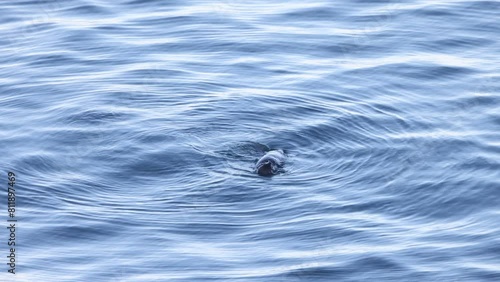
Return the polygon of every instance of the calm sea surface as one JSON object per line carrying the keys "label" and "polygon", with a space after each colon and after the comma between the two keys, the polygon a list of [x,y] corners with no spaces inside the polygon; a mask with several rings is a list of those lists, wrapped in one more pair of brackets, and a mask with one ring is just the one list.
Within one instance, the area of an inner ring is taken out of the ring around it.
{"label": "calm sea surface", "polygon": [[[7,187],[7,171],[17,174],[16,275],[8,273],[7,189],[1,195],[0,281],[386,281],[500,281],[500,1],[260,1],[100,1],[5,1],[0,4],[0,158],[2,187]],[[253,173],[254,161],[271,149],[284,149],[288,156],[284,174],[263,178]]]}

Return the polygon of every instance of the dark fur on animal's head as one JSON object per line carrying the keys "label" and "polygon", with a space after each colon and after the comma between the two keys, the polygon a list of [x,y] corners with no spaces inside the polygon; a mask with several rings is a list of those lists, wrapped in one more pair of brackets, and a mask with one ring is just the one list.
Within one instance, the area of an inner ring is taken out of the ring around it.
{"label": "dark fur on animal's head", "polygon": [[258,160],[255,167],[255,171],[262,176],[271,176],[277,174],[282,171],[282,167],[283,167],[286,156],[284,154],[283,150],[272,150],[268,152]]}
{"label": "dark fur on animal's head", "polygon": [[272,161],[267,161],[263,163],[257,168],[257,173],[262,176],[270,176],[274,174],[274,170],[273,166]]}

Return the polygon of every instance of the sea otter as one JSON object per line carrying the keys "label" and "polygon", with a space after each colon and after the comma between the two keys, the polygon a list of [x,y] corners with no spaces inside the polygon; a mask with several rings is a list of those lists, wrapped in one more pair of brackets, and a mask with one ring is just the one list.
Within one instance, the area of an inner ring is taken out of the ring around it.
{"label": "sea otter", "polygon": [[283,166],[286,158],[284,151],[280,149],[272,150],[268,152],[262,157],[258,160],[255,166],[255,170],[259,175],[264,176],[269,176],[274,175],[282,171]]}

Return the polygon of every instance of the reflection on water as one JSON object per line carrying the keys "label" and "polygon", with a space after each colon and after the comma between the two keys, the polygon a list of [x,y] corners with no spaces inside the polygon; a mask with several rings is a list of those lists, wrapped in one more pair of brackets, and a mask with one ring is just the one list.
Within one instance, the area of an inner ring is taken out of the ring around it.
{"label": "reflection on water", "polygon": [[[15,171],[18,176],[20,223],[18,281],[493,281],[500,279],[498,251],[500,190],[498,49],[498,1],[439,1],[435,3],[390,1],[271,2],[255,1],[244,3],[229,0],[216,2],[198,1],[121,1],[110,3],[102,1],[27,1],[0,5],[1,76],[0,121],[4,169]],[[254,174],[255,161],[272,148],[287,150],[286,172],[269,178]]]}

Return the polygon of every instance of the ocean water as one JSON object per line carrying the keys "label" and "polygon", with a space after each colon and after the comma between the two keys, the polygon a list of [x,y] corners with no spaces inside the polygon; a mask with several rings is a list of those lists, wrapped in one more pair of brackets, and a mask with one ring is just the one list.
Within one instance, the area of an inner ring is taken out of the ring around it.
{"label": "ocean water", "polygon": [[[235,1],[54,0],[1,2],[0,6],[0,135],[2,188],[7,186],[9,171],[16,174],[16,274],[8,273],[7,189],[1,193],[1,281],[465,281],[500,281],[500,2],[457,0],[435,1]],[[288,155],[283,174],[263,178],[252,171],[256,160],[271,149],[284,149]]]}

